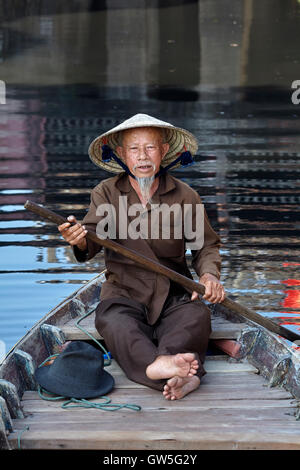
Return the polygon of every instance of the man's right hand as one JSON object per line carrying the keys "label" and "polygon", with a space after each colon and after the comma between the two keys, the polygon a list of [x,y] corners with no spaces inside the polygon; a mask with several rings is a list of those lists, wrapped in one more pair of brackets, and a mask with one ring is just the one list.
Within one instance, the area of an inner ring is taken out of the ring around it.
{"label": "man's right hand", "polygon": [[79,223],[73,215],[72,215],[67,218],[69,222],[59,225],[58,228],[59,232],[60,232],[65,240],[72,246],[76,245],[82,251],[86,250],[87,246],[86,235],[87,231],[84,226]]}

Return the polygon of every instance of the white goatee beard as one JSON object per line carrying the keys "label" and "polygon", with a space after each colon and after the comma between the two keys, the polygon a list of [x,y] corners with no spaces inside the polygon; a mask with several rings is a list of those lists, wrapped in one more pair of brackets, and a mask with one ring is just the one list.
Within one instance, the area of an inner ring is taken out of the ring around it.
{"label": "white goatee beard", "polygon": [[[147,162],[147,164],[152,166],[154,171],[152,176],[147,177],[139,177],[135,175],[136,180],[138,184],[142,195],[146,202],[152,204],[152,201],[150,197],[150,191],[153,183],[155,179],[155,174],[156,166],[152,163]],[[135,165],[133,169],[134,173],[138,165]]]}
{"label": "white goatee beard", "polygon": [[138,184],[142,195],[145,200],[151,204],[150,191],[153,183],[155,179],[155,175],[153,174],[152,176],[148,177],[140,177],[136,176],[136,180]]}

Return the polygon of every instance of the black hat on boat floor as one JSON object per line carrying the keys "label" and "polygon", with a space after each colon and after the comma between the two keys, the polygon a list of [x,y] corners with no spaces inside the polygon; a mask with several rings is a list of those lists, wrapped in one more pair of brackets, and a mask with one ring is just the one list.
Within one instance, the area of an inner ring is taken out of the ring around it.
{"label": "black hat on boat floor", "polygon": [[72,341],[66,348],[54,361],[51,365],[40,367],[36,369],[35,374],[36,379],[40,386],[47,391],[60,396],[71,398],[92,398],[104,395],[113,389],[115,383],[114,379],[109,373],[104,370],[104,361],[102,353],[97,349],[88,343],[81,341]]}

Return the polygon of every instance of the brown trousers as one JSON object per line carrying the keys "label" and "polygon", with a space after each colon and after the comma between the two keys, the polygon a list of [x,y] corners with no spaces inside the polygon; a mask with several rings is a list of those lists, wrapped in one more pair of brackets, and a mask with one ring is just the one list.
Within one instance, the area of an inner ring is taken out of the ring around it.
{"label": "brown trousers", "polygon": [[179,353],[194,352],[199,362],[199,368],[197,374],[200,378],[206,373],[203,366],[211,330],[210,310],[201,299],[190,301],[191,293],[177,296],[172,295],[167,298],[158,321],[153,325],[149,325],[147,321],[147,307],[135,300],[122,297],[117,297],[101,301],[97,308],[96,313],[95,325],[97,330],[103,337],[109,351],[130,380],[162,391],[167,380],[152,380],[147,377],[145,371],[148,365],[152,363],[158,355],[171,355]]}

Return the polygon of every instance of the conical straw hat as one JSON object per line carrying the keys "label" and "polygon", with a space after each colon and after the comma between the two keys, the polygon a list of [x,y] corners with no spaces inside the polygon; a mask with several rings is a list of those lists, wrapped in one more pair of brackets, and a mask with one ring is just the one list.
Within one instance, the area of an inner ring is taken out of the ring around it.
{"label": "conical straw hat", "polygon": [[[160,120],[145,114],[137,114],[117,126],[94,139],[92,143],[90,144],[88,152],[91,160],[98,166],[109,172],[119,173],[125,170],[114,160],[104,161],[102,159],[102,145],[108,145],[117,156],[121,159],[120,154],[119,156],[116,149],[120,144],[118,138],[118,133],[128,129],[131,129],[141,127],[156,127],[165,129],[166,141],[169,145],[169,150],[161,162],[161,166],[164,167],[168,165],[177,158],[182,152],[189,151],[193,155],[196,153],[198,146],[196,138],[189,132],[181,128],[176,127],[169,123]],[[175,168],[180,166],[180,162],[179,162],[171,168]]]}

